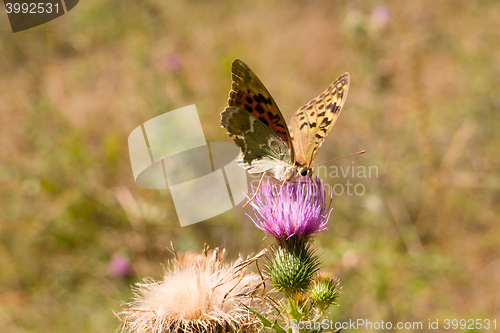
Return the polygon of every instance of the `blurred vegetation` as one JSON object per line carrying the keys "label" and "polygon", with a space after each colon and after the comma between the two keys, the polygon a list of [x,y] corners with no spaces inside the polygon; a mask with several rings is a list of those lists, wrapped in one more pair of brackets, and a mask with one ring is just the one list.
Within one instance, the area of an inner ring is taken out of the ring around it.
{"label": "blurred vegetation", "polygon": [[[333,320],[412,321],[479,318],[500,319],[500,173],[500,127],[500,2],[496,1],[288,1],[176,1],[87,0],[53,22],[12,35],[5,12],[0,13],[0,131],[0,324],[2,332],[112,332],[119,324],[112,312],[131,297],[130,285],[144,277],[160,278],[164,261],[172,257],[166,248],[171,238],[179,250],[201,250],[205,241],[212,246],[225,245],[233,259],[240,252],[248,255],[269,243],[239,208],[202,223],[180,228],[169,192],[145,190],[135,186],[128,157],[127,136],[135,127],[158,114],[196,103],[208,141],[230,141],[218,122],[230,88],[230,62],[237,57],[243,59],[265,83],[287,118],[300,106],[319,94],[338,76],[347,70],[351,76],[350,92],[343,113],[316,161],[322,161],[366,148],[367,154],[333,164],[341,166],[377,166],[378,177],[349,180],[366,186],[365,195],[336,196],[329,230],[316,237],[323,250],[324,267],[343,280],[340,306],[330,315]],[[328,179],[332,184],[350,179]],[[132,265],[127,275],[126,262]]]}

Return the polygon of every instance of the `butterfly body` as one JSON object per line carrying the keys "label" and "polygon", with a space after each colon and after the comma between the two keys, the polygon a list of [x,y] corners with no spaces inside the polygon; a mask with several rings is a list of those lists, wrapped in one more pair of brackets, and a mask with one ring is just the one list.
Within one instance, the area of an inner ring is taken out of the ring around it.
{"label": "butterfly body", "polygon": [[293,115],[289,129],[283,116],[271,95],[259,79],[243,61],[237,59],[232,62],[232,89],[229,94],[228,105],[221,114],[221,126],[227,129],[228,134],[241,150],[238,160],[238,164],[252,174],[266,173],[281,181],[295,181],[303,176],[311,176],[313,171],[311,164],[338,117],[346,98],[349,82],[349,75],[345,73],[332,83],[326,91],[302,107]]}

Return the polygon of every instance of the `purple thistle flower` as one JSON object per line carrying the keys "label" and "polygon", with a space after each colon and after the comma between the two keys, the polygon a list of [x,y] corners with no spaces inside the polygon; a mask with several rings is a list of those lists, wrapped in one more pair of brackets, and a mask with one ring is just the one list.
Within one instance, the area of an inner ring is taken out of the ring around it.
{"label": "purple thistle flower", "polygon": [[288,182],[283,186],[280,196],[281,184],[275,184],[268,180],[261,185],[260,194],[255,197],[251,204],[254,210],[255,218],[247,215],[258,228],[266,232],[280,241],[286,241],[293,237],[300,241],[317,232],[327,230],[326,226],[332,210],[331,205],[333,197],[332,193],[328,196],[324,185],[318,178],[314,179],[307,177],[305,181],[296,183]]}
{"label": "purple thistle flower", "polygon": [[372,22],[376,25],[376,27],[380,29],[384,29],[388,27],[391,21],[391,14],[390,9],[384,6],[377,6],[372,10],[371,14],[371,18]]}
{"label": "purple thistle flower", "polygon": [[121,255],[115,255],[110,261],[108,264],[108,268],[110,275],[117,277],[121,277],[126,276],[131,272],[132,267],[131,263],[129,259]]}
{"label": "purple thistle flower", "polygon": [[164,63],[167,69],[174,71],[178,70],[182,65],[182,61],[180,56],[176,53],[169,53],[164,59]]}

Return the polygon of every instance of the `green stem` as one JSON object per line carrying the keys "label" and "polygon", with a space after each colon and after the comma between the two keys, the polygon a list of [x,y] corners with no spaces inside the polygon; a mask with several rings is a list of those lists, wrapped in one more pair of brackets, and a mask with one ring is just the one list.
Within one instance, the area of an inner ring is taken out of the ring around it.
{"label": "green stem", "polygon": [[297,307],[297,306],[294,300],[290,297],[288,297],[288,303],[289,311],[288,311],[292,319],[294,319],[298,321],[299,322],[302,317],[302,315]]}

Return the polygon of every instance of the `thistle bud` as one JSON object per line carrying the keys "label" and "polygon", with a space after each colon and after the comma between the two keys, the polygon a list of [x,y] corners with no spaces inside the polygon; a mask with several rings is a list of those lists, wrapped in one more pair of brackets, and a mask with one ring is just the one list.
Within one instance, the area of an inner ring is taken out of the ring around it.
{"label": "thistle bud", "polygon": [[319,276],[313,283],[310,292],[310,296],[316,303],[320,311],[323,311],[336,301],[340,294],[341,290],[339,286],[340,281],[338,279],[332,278],[328,276]]}
{"label": "thistle bud", "polygon": [[293,252],[289,248],[279,247],[275,248],[266,268],[266,272],[275,288],[278,292],[283,292],[289,296],[295,293],[307,291],[319,269],[319,259],[315,253],[315,249],[309,243],[300,248],[296,248]]}

